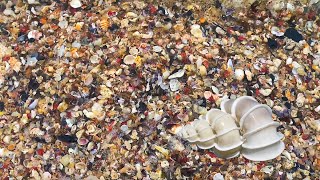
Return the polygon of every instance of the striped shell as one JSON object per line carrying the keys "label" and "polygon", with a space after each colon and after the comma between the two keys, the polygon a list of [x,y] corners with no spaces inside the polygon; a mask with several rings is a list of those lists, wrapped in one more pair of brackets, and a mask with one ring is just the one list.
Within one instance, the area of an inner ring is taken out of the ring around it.
{"label": "striped shell", "polygon": [[100,21],[100,26],[103,30],[107,30],[109,28],[110,24],[108,18],[104,17],[106,18],[102,18]]}

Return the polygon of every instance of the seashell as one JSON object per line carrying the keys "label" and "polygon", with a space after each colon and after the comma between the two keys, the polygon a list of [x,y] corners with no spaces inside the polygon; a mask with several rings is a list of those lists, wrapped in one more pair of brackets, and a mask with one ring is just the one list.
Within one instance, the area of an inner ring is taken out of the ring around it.
{"label": "seashell", "polygon": [[199,68],[199,74],[202,76],[206,76],[207,74],[207,70],[205,66],[203,65],[202,64]]}
{"label": "seashell", "polygon": [[318,106],[313,110],[318,113],[320,112],[320,105]]}
{"label": "seashell", "polygon": [[68,26],[68,21],[67,20],[63,20],[59,22],[58,25],[61,29],[66,29]]}
{"label": "seashell", "polygon": [[[275,127],[279,126],[279,123],[273,122],[272,115],[272,111],[270,107],[266,105],[260,104],[253,98],[248,96],[243,96],[236,99],[232,104],[231,110],[232,116],[237,119],[244,134],[245,141],[243,145],[242,145],[244,157],[250,160],[257,161],[264,161],[272,159],[276,157],[281,154],[284,149],[284,145],[281,139],[283,138],[283,134],[277,132]],[[270,153],[266,152],[270,151]]]}
{"label": "seashell", "polygon": [[194,24],[196,25],[192,25],[191,28],[191,34],[196,37],[199,38],[203,37],[203,33],[201,29],[200,30],[200,25]]}
{"label": "seashell", "polygon": [[65,155],[60,159],[60,163],[64,166],[66,166],[71,162],[72,158],[70,155]]}
{"label": "seashell", "polygon": [[244,72],[248,81],[252,81],[253,75],[253,73],[251,71],[247,70],[244,71]]}
{"label": "seashell", "polygon": [[171,79],[169,82],[169,84],[171,91],[176,91],[180,89],[180,82],[176,79]]}
{"label": "seashell", "polygon": [[279,68],[282,62],[280,59],[277,58],[273,60],[273,64],[278,68]]}
{"label": "seashell", "polygon": [[310,46],[306,45],[303,49],[303,51],[302,49],[303,54],[307,54],[311,53]]}
{"label": "seashell", "polygon": [[283,142],[281,141],[279,141],[269,146],[257,149],[249,149],[243,148],[242,153],[244,157],[250,160],[255,161],[265,161],[273,159],[280,155],[285,148],[285,146]]}
{"label": "seashell", "polygon": [[204,94],[205,99],[210,99],[212,96],[213,95],[212,92],[208,91],[205,91]]}
{"label": "seashell", "polygon": [[123,61],[125,64],[130,65],[135,63],[135,56],[131,55],[127,55],[127,57],[126,55]]}
{"label": "seashell", "polygon": [[90,61],[91,63],[95,63],[96,64],[100,62],[99,57],[98,55],[94,55],[90,57]]}
{"label": "seashell", "polygon": [[233,63],[231,59],[229,59],[227,63],[227,68],[232,70],[233,72],[234,68]]}
{"label": "seashell", "polygon": [[79,138],[78,140],[78,144],[82,146],[87,145],[89,141],[88,139],[84,138]]}
{"label": "seashell", "polygon": [[15,17],[16,15],[12,9],[10,8],[6,8],[3,12],[3,14],[7,16],[11,16]]}
{"label": "seashell", "polygon": [[132,12],[128,12],[126,15],[127,18],[135,18],[139,16],[137,14]]}
{"label": "seashell", "polygon": [[89,142],[87,146],[87,150],[89,151],[93,149],[95,145],[94,142]]}
{"label": "seashell", "polygon": [[299,93],[297,96],[296,103],[298,107],[303,107],[304,104],[306,100],[305,95],[304,97],[303,93]]}
{"label": "seashell", "polygon": [[86,74],[82,75],[82,80],[84,83],[84,85],[88,86],[93,82],[93,78],[92,74],[88,73],[90,74]]}
{"label": "seashell", "polygon": [[269,96],[271,94],[272,90],[273,89],[260,89],[259,91],[262,95],[267,96]]}
{"label": "seashell", "polygon": [[211,109],[206,115],[206,120],[210,123],[211,127],[216,134],[216,144],[214,149],[212,150],[218,154],[222,154],[219,156],[223,157],[227,157],[229,158],[234,157],[239,155],[240,148],[242,143],[242,139],[240,135],[239,129],[236,124],[235,121],[231,115],[217,109]]}
{"label": "seashell", "polygon": [[213,176],[213,180],[224,180],[224,178],[222,174],[221,173],[217,173]]}
{"label": "seashell", "polygon": [[169,76],[168,79],[172,79],[182,77],[184,75],[185,71],[185,69],[180,69],[179,71]]}
{"label": "seashell", "polygon": [[215,146],[215,136],[209,124],[206,120],[197,120],[192,123],[193,127],[194,126],[199,138],[197,144],[197,146],[201,149],[209,149]]}
{"label": "seashell", "polygon": [[270,174],[274,171],[274,167],[272,166],[266,166],[262,168],[261,171],[262,172],[269,174]]}
{"label": "seashell", "polygon": [[226,34],[226,30],[225,32],[221,27],[217,26],[215,30],[217,34],[224,35]]}
{"label": "seashell", "polygon": [[279,141],[285,136],[279,132],[278,134],[276,129],[279,125],[279,123],[277,122],[269,122],[271,123],[258,127],[260,128],[255,128],[258,126],[251,126],[250,125],[251,129],[256,129],[248,133],[244,134],[244,136],[243,136],[246,140],[246,141],[242,146],[243,148],[252,149],[256,149],[264,147],[266,147]]}
{"label": "seashell", "polygon": [[290,57],[286,60],[286,65],[292,64],[293,59]]}
{"label": "seashell", "polygon": [[288,151],[284,150],[282,153],[287,159],[291,161],[292,159],[290,153]]}
{"label": "seashell", "polygon": [[11,136],[7,135],[3,137],[2,141],[7,144],[9,144],[11,141]]}
{"label": "seashell", "polygon": [[28,109],[31,109],[29,110],[35,109],[35,108],[38,104],[39,101],[40,100],[36,99],[31,103],[29,104]]}
{"label": "seashell", "polygon": [[241,69],[236,69],[234,74],[236,79],[240,81],[242,81],[244,78],[244,71]]}
{"label": "seashell", "polygon": [[28,34],[28,39],[34,39],[38,40],[42,37],[42,33],[40,31],[36,30],[31,30]]}
{"label": "seashell", "polygon": [[77,9],[75,8],[79,8],[83,5],[82,4],[80,0],[71,0],[69,3],[69,4],[71,7]]}
{"label": "seashell", "polygon": [[175,31],[182,32],[180,31],[184,30],[184,25],[181,23],[174,25],[173,27]]}
{"label": "seashell", "polygon": [[138,55],[139,51],[138,48],[134,47],[132,47],[131,49],[130,47],[129,53],[132,55]]}
{"label": "seashell", "polygon": [[281,31],[278,27],[274,26],[271,28],[271,33],[276,36],[284,36],[284,32]]}
{"label": "seashell", "polygon": [[181,130],[183,129],[183,126],[178,124],[173,126],[172,126],[170,130],[171,133],[179,135],[181,134]]}
{"label": "seashell", "polygon": [[51,180],[52,179],[52,175],[48,172],[44,172],[42,175],[42,179],[45,180]]}
{"label": "seashell", "polygon": [[90,124],[86,126],[87,130],[86,131],[87,134],[91,134],[95,132],[96,130],[96,126],[94,124]]}
{"label": "seashell", "polygon": [[158,53],[162,51],[163,50],[161,46],[153,46],[153,51]]}
{"label": "seashell", "polygon": [[110,26],[109,19],[108,17],[103,17],[103,19],[101,19],[99,24],[102,29],[106,31],[106,29],[107,31]]}
{"label": "seashell", "polygon": [[75,169],[78,170],[86,170],[87,168],[87,167],[86,163],[82,162],[79,162],[75,164]]}

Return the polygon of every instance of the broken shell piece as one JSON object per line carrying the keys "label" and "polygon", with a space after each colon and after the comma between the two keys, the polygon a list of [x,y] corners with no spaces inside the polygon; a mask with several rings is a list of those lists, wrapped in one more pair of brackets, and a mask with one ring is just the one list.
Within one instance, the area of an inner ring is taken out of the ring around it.
{"label": "broken shell piece", "polygon": [[185,71],[185,69],[180,69],[179,71],[169,76],[168,79],[172,79],[182,77],[184,75]]}
{"label": "broken shell piece", "polygon": [[210,99],[208,98],[212,97],[213,94],[209,91],[205,91],[204,94],[205,99]]}
{"label": "broken shell piece", "polygon": [[129,65],[134,64],[135,60],[135,56],[131,55],[127,55],[127,57],[126,55],[123,61],[125,64]]}
{"label": "broken shell piece", "polygon": [[202,64],[199,68],[199,72],[201,76],[206,76],[207,74],[207,70],[205,66],[203,65]]}
{"label": "broken shell piece", "polygon": [[82,4],[80,0],[71,0],[73,1],[69,1],[71,2],[69,3],[71,7],[77,9],[75,8],[79,8],[83,5]]}
{"label": "broken shell piece", "polygon": [[201,29],[200,30],[200,25],[194,24],[196,25],[192,25],[191,28],[191,34],[196,37],[199,38],[203,37],[203,33]]}
{"label": "broken shell piece", "polygon": [[281,31],[278,27],[274,26],[271,28],[271,33],[276,36],[283,36],[284,34],[285,33]]}
{"label": "broken shell piece", "polygon": [[78,140],[78,144],[82,146],[88,144],[89,140],[85,138],[81,138],[79,139]]}
{"label": "broken shell piece", "polygon": [[236,69],[235,72],[235,78],[240,81],[242,81],[244,78],[244,71],[241,69]]}
{"label": "broken shell piece", "polygon": [[305,95],[304,97],[303,93],[299,93],[296,100],[296,103],[298,107],[302,107],[304,104],[306,100]]}
{"label": "broken shell piece", "polygon": [[162,51],[163,50],[161,46],[154,46],[153,49],[153,51],[158,53]]}
{"label": "broken shell piece", "polygon": [[169,83],[169,84],[171,91],[176,91],[180,89],[180,82],[176,79],[171,79]]}
{"label": "broken shell piece", "polygon": [[245,70],[245,74],[248,81],[252,81],[253,75],[253,73],[251,71],[247,70]]}
{"label": "broken shell piece", "polygon": [[28,34],[28,39],[32,39],[32,38],[37,40],[41,39],[39,38],[42,37],[42,33],[37,30],[31,30]]}
{"label": "broken shell piece", "polygon": [[217,34],[224,35],[227,33],[220,27],[218,25],[215,30]]}
{"label": "broken shell piece", "polygon": [[272,90],[273,89],[260,89],[259,92],[264,96],[269,96],[271,94]]}

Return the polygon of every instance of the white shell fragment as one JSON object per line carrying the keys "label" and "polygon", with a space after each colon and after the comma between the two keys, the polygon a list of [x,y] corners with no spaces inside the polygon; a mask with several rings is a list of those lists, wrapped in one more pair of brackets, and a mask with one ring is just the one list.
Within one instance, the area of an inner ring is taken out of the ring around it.
{"label": "white shell fragment", "polygon": [[244,71],[241,69],[236,69],[235,72],[235,78],[240,81],[244,79]]}
{"label": "white shell fragment", "polygon": [[201,29],[200,30],[200,25],[196,24],[194,25],[192,25],[191,28],[191,34],[196,37],[199,38],[203,37],[203,33]]}
{"label": "white shell fragment", "polygon": [[180,82],[176,79],[171,79],[169,83],[169,84],[171,91],[176,91],[180,89]]}
{"label": "white shell fragment", "polygon": [[158,53],[162,51],[163,50],[161,46],[154,46],[153,49],[153,51]]}
{"label": "white shell fragment", "polygon": [[123,61],[125,64],[129,65],[134,64],[135,60],[135,56],[131,55],[127,55],[127,57],[126,55]]}
{"label": "white shell fragment", "polygon": [[278,27],[274,26],[271,28],[271,33],[276,36],[283,36],[284,34],[284,32],[280,31],[280,29]]}
{"label": "white shell fragment", "polygon": [[70,6],[73,8],[79,8],[83,5],[82,4],[80,0],[74,0],[70,1]]}
{"label": "white shell fragment", "polygon": [[273,89],[260,89],[259,92],[264,96],[269,96],[271,94],[272,90]]}
{"label": "white shell fragment", "polygon": [[172,79],[182,77],[184,75],[185,71],[185,69],[180,69],[179,71],[169,76],[168,79]]}

